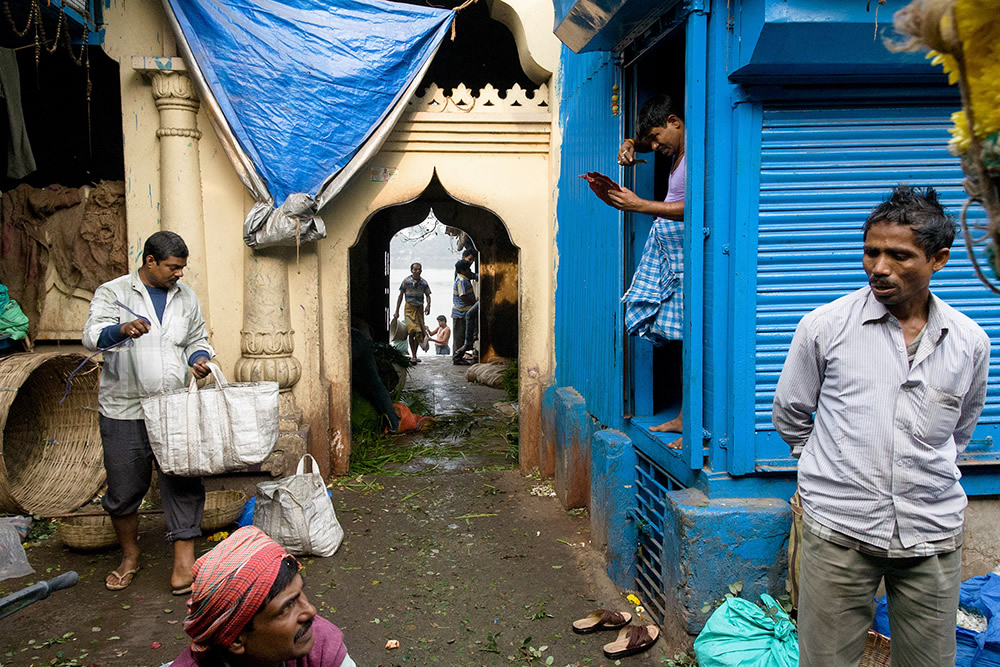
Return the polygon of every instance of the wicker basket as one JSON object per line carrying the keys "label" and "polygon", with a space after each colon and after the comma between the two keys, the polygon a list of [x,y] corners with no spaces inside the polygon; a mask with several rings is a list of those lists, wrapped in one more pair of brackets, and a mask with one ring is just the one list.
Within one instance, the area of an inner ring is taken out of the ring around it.
{"label": "wicker basket", "polygon": [[248,497],[244,491],[238,490],[218,490],[206,492],[204,511],[201,526],[202,532],[215,532],[226,526],[235,522],[241,514]]}
{"label": "wicker basket", "polygon": [[87,551],[107,548],[115,545],[117,540],[110,516],[106,515],[99,516],[82,516],[62,519],[59,523],[58,533],[63,544],[73,549]]}
{"label": "wicker basket", "polygon": [[0,513],[52,515],[73,511],[93,498],[105,481],[105,474],[96,400],[99,372],[97,364],[89,360],[73,377],[71,391],[61,405],[68,377],[86,358],[76,353],[48,352],[17,354],[0,359]]}
{"label": "wicker basket", "polygon": [[890,663],[890,640],[889,638],[874,631],[870,630],[868,634],[866,643],[861,661],[858,667],[889,667]]}

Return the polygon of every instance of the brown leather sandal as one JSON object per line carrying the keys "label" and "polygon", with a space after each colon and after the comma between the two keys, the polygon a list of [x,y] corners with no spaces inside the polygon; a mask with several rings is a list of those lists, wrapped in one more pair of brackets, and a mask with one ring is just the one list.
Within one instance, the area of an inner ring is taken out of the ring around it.
{"label": "brown leather sandal", "polygon": [[603,630],[617,630],[629,624],[632,618],[631,614],[627,612],[616,612],[603,609],[596,609],[585,617],[573,622],[573,631],[578,634],[587,634]]}
{"label": "brown leather sandal", "polygon": [[655,644],[659,635],[659,630],[657,626],[653,625],[640,626],[630,625],[621,630],[616,640],[603,646],[603,652],[608,658],[615,659],[639,653],[649,649]]}

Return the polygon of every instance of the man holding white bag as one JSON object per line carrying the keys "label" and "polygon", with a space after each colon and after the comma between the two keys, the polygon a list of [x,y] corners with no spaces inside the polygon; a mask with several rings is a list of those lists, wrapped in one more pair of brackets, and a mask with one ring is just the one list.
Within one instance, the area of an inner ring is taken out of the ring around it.
{"label": "man holding white bag", "polygon": [[[132,273],[103,284],[96,290],[83,333],[83,343],[88,349],[105,351],[98,396],[101,429],[108,490],[101,504],[110,515],[123,553],[121,565],[106,577],[106,588],[117,591],[128,587],[139,569],[138,508],[149,487],[154,456],[150,446],[140,401],[144,397],[185,387],[188,367],[197,379],[209,375],[208,361],[214,357],[197,297],[190,287],[178,282],[187,263],[188,249],[181,236],[164,230],[150,236],[143,247],[143,265]],[[173,542],[173,567],[170,582],[174,595],[187,595],[191,589],[195,537],[199,537],[205,494],[202,478],[167,475],[160,471],[158,480],[169,542]]]}

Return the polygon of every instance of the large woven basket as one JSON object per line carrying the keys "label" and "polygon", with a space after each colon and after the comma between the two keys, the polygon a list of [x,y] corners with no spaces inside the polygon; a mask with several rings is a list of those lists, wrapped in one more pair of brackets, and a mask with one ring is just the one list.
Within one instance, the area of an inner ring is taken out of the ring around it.
{"label": "large woven basket", "polygon": [[65,518],[59,521],[58,532],[60,538],[64,545],[77,550],[96,550],[110,547],[118,543],[110,516],[106,515],[99,516],[84,516]]}
{"label": "large woven basket", "polygon": [[214,532],[236,521],[240,516],[248,498],[247,494],[240,490],[217,490],[207,492],[201,526],[202,532]]}
{"label": "large woven basket", "polygon": [[867,639],[862,658],[859,667],[889,667],[890,663],[890,639],[870,629]]}
{"label": "large woven basket", "polygon": [[88,360],[72,379],[71,391],[64,402],[60,405],[70,373],[86,359],[77,353],[47,352],[18,354],[0,359],[0,513],[51,515],[70,512],[92,499],[104,483],[105,474],[96,400],[99,371],[96,363]]}

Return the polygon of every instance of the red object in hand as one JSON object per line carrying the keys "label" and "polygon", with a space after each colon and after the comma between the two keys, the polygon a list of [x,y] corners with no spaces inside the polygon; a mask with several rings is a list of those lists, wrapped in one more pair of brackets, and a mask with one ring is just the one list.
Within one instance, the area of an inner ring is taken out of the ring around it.
{"label": "red object in hand", "polygon": [[607,195],[608,191],[621,191],[620,186],[607,176],[597,172],[590,172],[579,176],[587,180],[593,192],[603,201],[607,204],[613,206],[615,205],[609,199]]}

